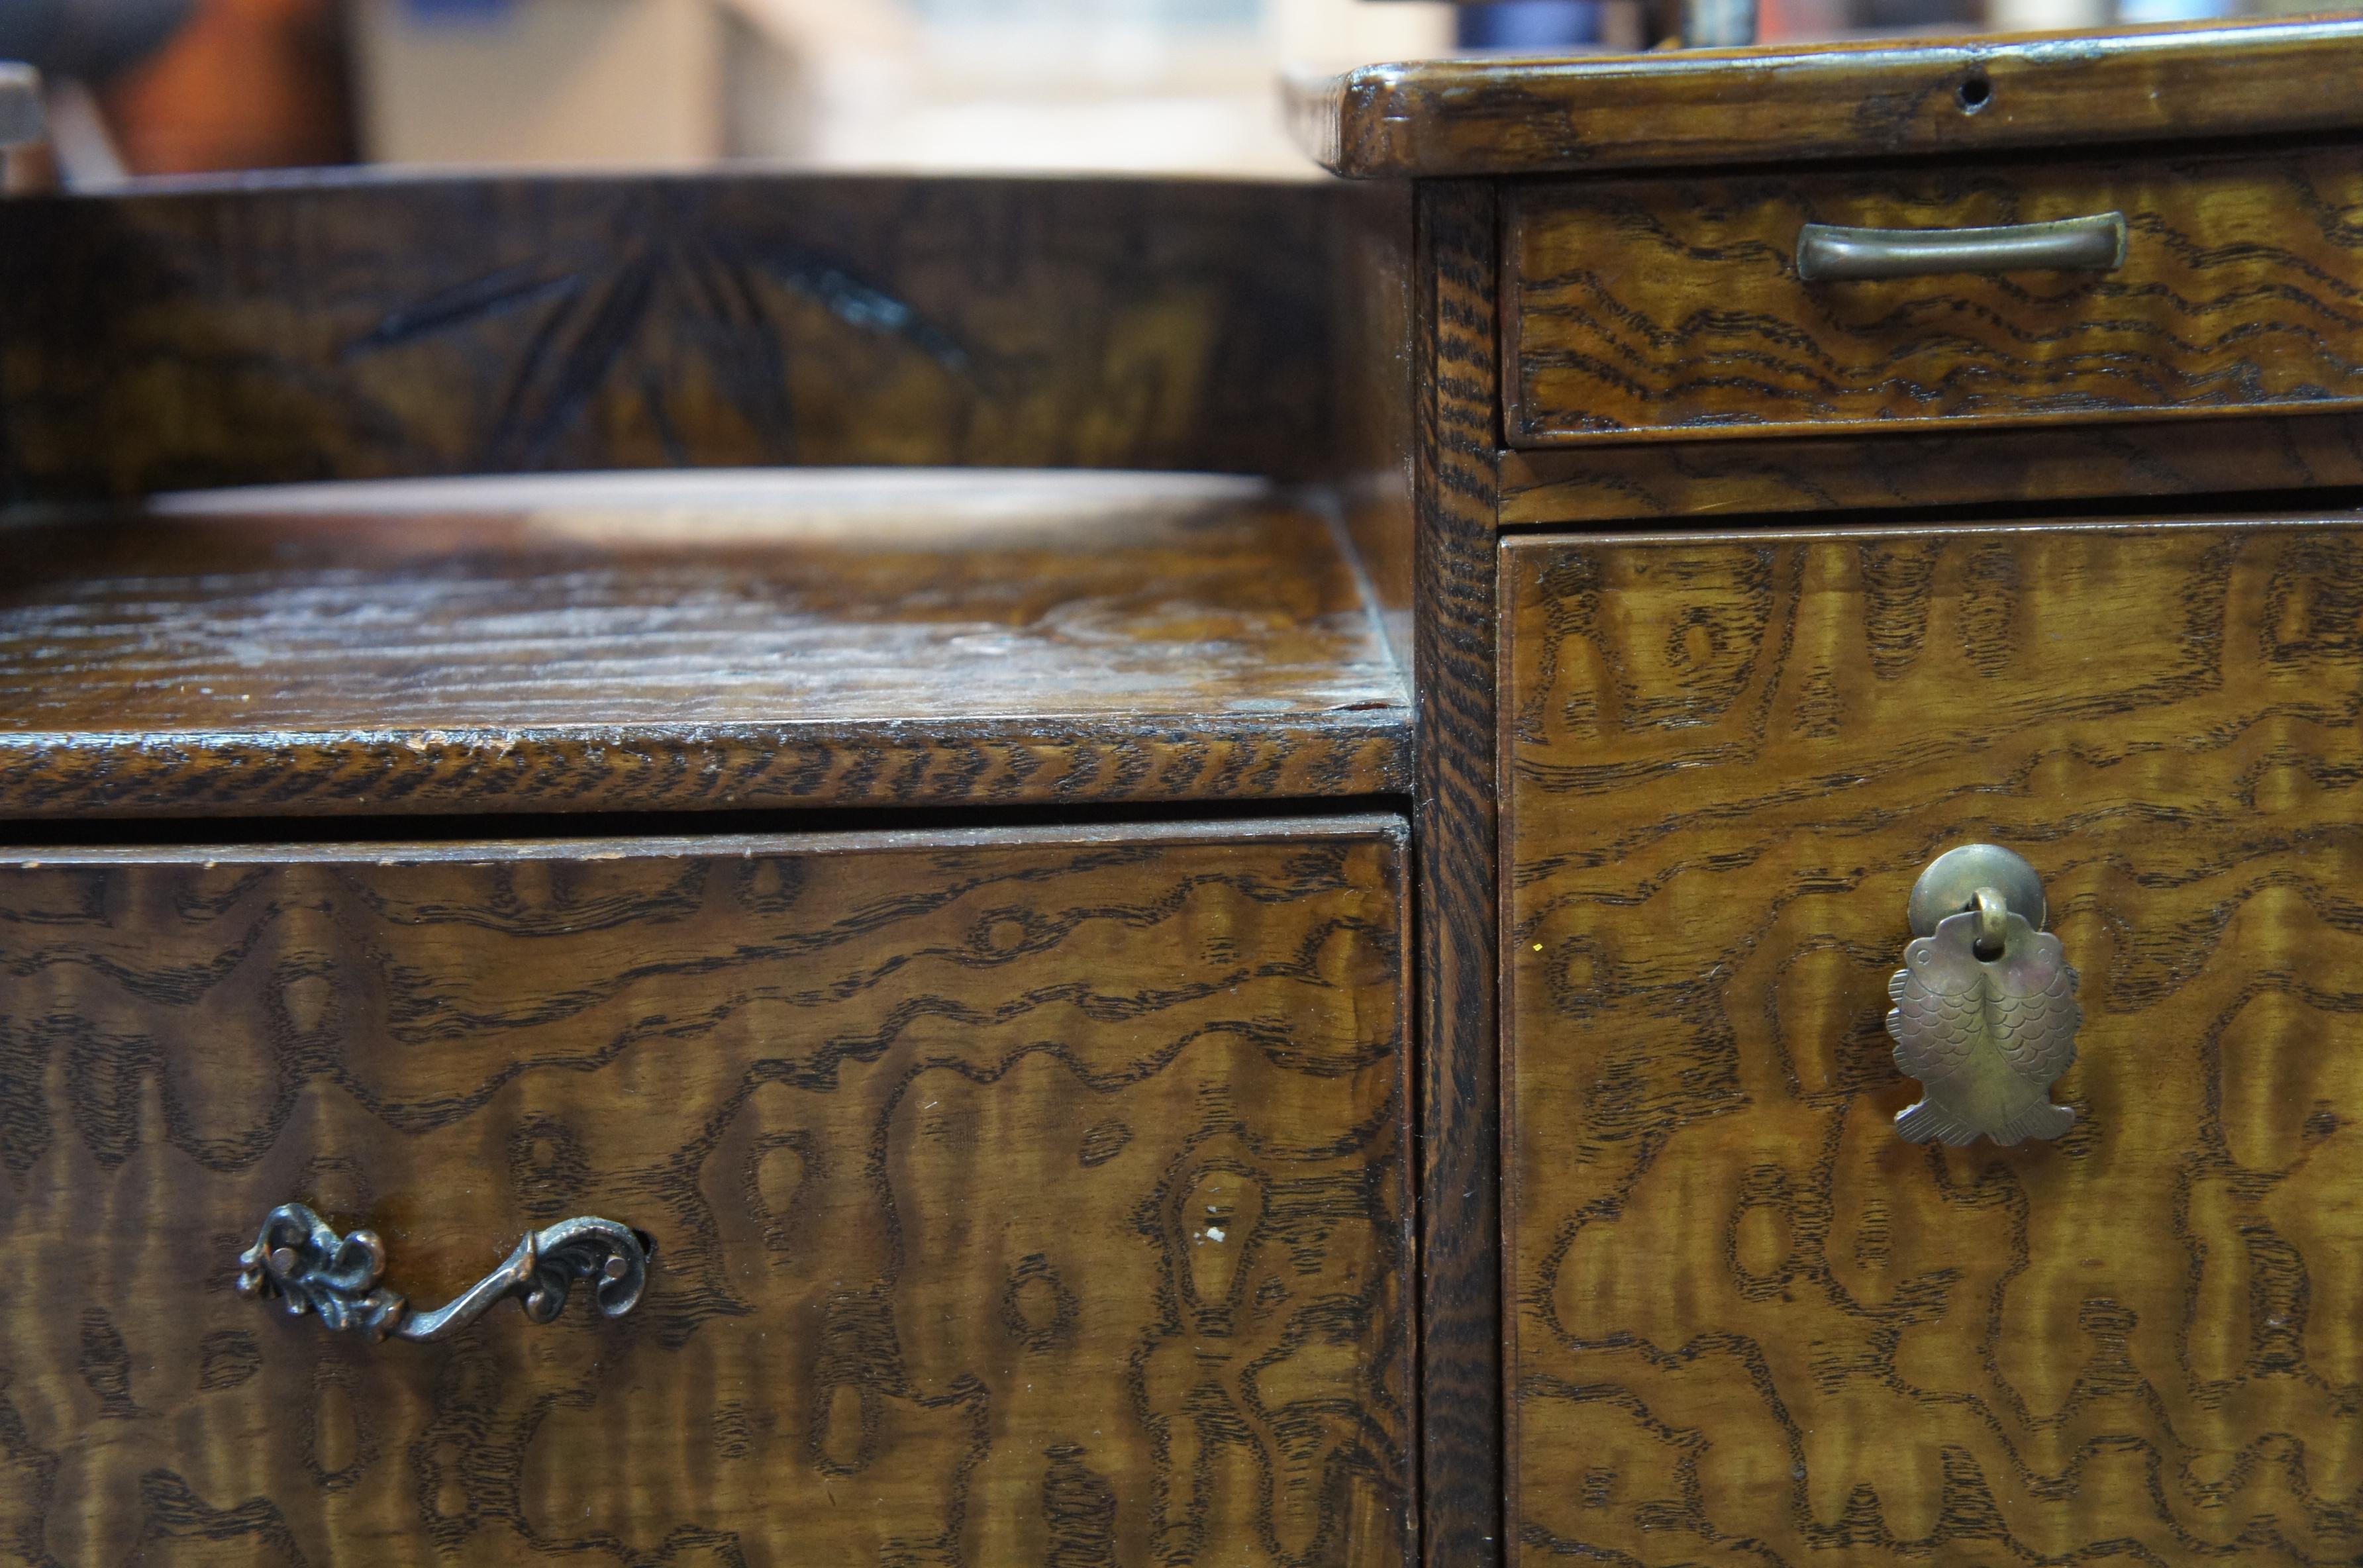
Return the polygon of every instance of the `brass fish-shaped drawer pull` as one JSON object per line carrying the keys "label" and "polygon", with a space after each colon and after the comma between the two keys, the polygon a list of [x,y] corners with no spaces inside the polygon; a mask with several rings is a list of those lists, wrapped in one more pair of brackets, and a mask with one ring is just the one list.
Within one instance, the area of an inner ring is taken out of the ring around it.
{"label": "brass fish-shaped drawer pull", "polygon": [[1992,845],[1974,845],[1950,852],[1930,867],[1913,896],[1914,928],[1924,932],[1904,949],[1904,966],[1889,982],[1893,1009],[1885,1019],[1899,1068],[1923,1084],[1924,1097],[1894,1118],[1898,1132],[1909,1142],[1966,1145],[1983,1134],[2001,1145],[2060,1137],[2074,1122],[2075,1111],[2050,1101],[2049,1088],[2076,1060],[2076,1034],[2081,1021],[2078,972],[2066,963],[2060,940],[2038,928],[2045,911],[2039,881],[2023,858]]}

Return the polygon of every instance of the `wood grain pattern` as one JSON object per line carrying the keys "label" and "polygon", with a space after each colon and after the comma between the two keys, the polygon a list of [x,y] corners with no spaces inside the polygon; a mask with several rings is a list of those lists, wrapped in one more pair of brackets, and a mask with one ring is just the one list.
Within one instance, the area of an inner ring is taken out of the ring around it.
{"label": "wood grain pattern", "polygon": [[[1521,187],[1509,204],[1503,333],[1514,358],[1504,418],[1511,445],[1653,436],[1888,430],[1923,421],[1962,426],[2026,424],[2069,414],[2080,421],[2363,406],[2363,145],[2342,143],[2302,152],[2018,166],[1926,166],[1803,177],[1553,183]],[[1804,223],[1923,229],[2038,222],[2122,210],[2131,229],[2125,263],[2112,273],[2030,272],[1805,284],[1794,276],[1793,251]]]}
{"label": "wood grain pattern", "polygon": [[1495,192],[1481,183],[1436,183],[1417,192],[1414,340],[1416,432],[1414,451],[1417,782],[1414,803],[1419,858],[1419,1015],[1423,1549],[1428,1568],[1483,1568],[1499,1560],[1501,1527],[1501,1391],[1493,838],[1494,834],[1495,462],[1499,445],[1494,346]]}
{"label": "wood grain pattern", "polygon": [[[2363,781],[2363,535],[2347,523],[2069,525],[1514,542],[1505,547],[1504,860],[1516,1532],[1521,1560],[1792,1564],[2331,1563],[2363,1553],[2363,1233],[2353,1195],[2363,1174],[2359,779]],[[2054,929],[2082,976],[2081,1061],[2056,1087],[2079,1121],[2058,1144],[1941,1150],[1903,1144],[1889,1119],[1915,1097],[1881,1028],[1913,879],[1936,853],[1977,839],[2017,847],[2046,878]]]}
{"label": "wood grain pattern", "polygon": [[[13,1284],[0,1297],[0,1556],[24,1562],[1402,1564],[1409,1549],[1403,827],[1366,817],[1198,829],[73,854],[0,867],[0,1224]],[[531,1326],[505,1306],[446,1346],[361,1345],[233,1295],[234,1257],[269,1207],[293,1197],[384,1233],[394,1283],[429,1301],[488,1268],[527,1224],[585,1210],[642,1225],[660,1244],[647,1297],[630,1318]]]}
{"label": "wood grain pattern", "polygon": [[[2363,24],[2351,17],[1951,40],[1892,40],[1560,59],[1462,59],[1382,65],[1291,83],[1291,116],[1300,144],[1334,171],[1359,178],[1513,175],[1642,167],[1702,166],[2348,129],[2363,122],[2363,83],[2350,68]],[[1973,78],[1986,88],[1973,111],[1959,92]]]}
{"label": "wood grain pattern", "polygon": [[1304,797],[1400,792],[1408,785],[1408,696],[1356,569],[1332,524],[1252,481],[1182,476],[755,476],[309,490],[192,502],[214,510],[17,526],[0,611],[0,812],[19,817],[571,811]]}
{"label": "wood grain pattern", "polygon": [[1782,438],[1734,442],[1598,445],[1504,453],[1501,464],[1501,517],[1505,525],[1570,525],[1625,520],[1926,506],[2217,496],[2245,491],[2363,487],[2363,414],[2280,414],[2263,421],[2247,417],[2096,425],[2058,420],[2033,429]]}
{"label": "wood grain pattern", "polygon": [[1331,414],[1328,187],[1193,182],[785,176],[386,178],[342,173],[134,194],[11,203],[0,258],[0,385],[8,493],[17,499],[131,495],[174,488],[338,478],[681,466],[895,464],[1149,468],[1306,476],[1325,457]]}

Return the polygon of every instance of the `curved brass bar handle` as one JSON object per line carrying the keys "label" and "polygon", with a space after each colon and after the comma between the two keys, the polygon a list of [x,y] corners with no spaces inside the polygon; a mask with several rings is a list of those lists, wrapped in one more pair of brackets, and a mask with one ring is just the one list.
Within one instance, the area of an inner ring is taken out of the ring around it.
{"label": "curved brass bar handle", "polygon": [[2113,271],[2124,264],[2128,225],[2120,212],[2068,220],[2000,226],[1925,230],[1858,228],[1809,223],[1802,228],[1795,256],[1798,278],[1806,282],[2026,271]]}
{"label": "curved brass bar handle", "polygon": [[377,1284],[386,1264],[385,1245],[374,1232],[364,1230],[341,1236],[307,1208],[292,1202],[271,1211],[253,1245],[240,1254],[237,1286],[242,1297],[285,1299],[290,1316],[315,1314],[331,1330],[356,1331],[374,1343],[391,1336],[428,1342],[457,1334],[499,1300],[516,1296],[529,1320],[543,1324],[559,1317],[576,1282],[591,1282],[598,1311],[612,1320],[629,1312],[642,1295],[655,1243],[647,1234],[608,1220],[586,1217],[565,1220],[525,1236],[497,1269],[441,1309],[415,1312],[404,1297]]}
{"label": "curved brass bar handle", "polygon": [[1893,1009],[1885,1019],[1898,1068],[1923,1084],[1924,1097],[1894,1118],[1898,1133],[1909,1142],[1967,1145],[1981,1135],[2004,1147],[2032,1139],[2057,1139],[2075,1122],[2075,1111],[2050,1101],[2049,1088],[2076,1060],[2080,976],[2067,964],[2059,938],[2039,930],[2047,911],[2039,877],[2022,857],[2000,846],[1972,844],[1947,852],[1925,868],[1911,895],[1908,922],[1917,935],[1904,948],[1904,965],[1889,982]]}

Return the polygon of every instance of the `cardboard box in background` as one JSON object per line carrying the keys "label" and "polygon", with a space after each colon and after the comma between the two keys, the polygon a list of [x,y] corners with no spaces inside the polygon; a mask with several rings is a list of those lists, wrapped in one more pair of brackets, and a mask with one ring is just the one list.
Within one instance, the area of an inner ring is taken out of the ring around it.
{"label": "cardboard box in background", "polygon": [[363,158],[393,163],[676,167],[709,161],[723,154],[723,26],[713,0],[355,0],[349,9],[354,89]]}
{"label": "cardboard box in background", "polygon": [[1438,53],[1452,40],[1452,7],[1431,0],[1374,6],[1360,0],[352,0],[352,55],[364,157],[394,163],[663,167],[735,157],[821,168],[1204,172],[1312,176],[1279,120],[1276,82],[1284,63],[1349,64]]}

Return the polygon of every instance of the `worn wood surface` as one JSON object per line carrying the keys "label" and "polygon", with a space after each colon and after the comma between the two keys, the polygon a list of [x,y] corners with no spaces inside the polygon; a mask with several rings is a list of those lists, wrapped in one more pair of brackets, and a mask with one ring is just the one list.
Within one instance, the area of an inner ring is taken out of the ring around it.
{"label": "worn wood surface", "polygon": [[1738,442],[1600,444],[1504,453],[1501,464],[1501,517],[1506,525],[1579,525],[1630,520],[1882,508],[2227,495],[2246,491],[2363,487],[2363,414],[2348,413],[2111,424],[2055,421],[2036,428],[1853,436],[1813,436]]}
{"label": "worn wood surface", "polygon": [[[1510,443],[1893,428],[1921,421],[1967,425],[2357,407],[2363,398],[2363,143],[2339,143],[2299,152],[2017,165],[1939,165],[1693,181],[1563,182],[1518,187],[1505,219],[1504,339],[1513,345],[1504,417]],[[2121,210],[2130,229],[2125,263],[2113,272],[2034,272],[1805,283],[1796,278],[1792,255],[1805,222],[1916,230],[2040,222]]]}
{"label": "worn wood surface", "polygon": [[2350,17],[1950,40],[1892,40],[1560,59],[1462,59],[1372,66],[1291,83],[1291,115],[1300,143],[1328,168],[1356,178],[1520,174],[1684,165],[1702,166],[2346,129],[2363,123],[2363,79],[2352,68],[2363,22]]}
{"label": "worn wood surface", "polygon": [[720,476],[313,491],[191,501],[218,510],[75,519],[13,529],[0,615],[0,813],[22,817],[572,811],[1267,798],[1396,792],[1407,786],[1410,715],[1403,679],[1335,525],[1251,481],[1191,476]]}
{"label": "worn wood surface", "polygon": [[1498,443],[1493,316],[1495,193],[1483,184],[1439,182],[1417,193],[1414,338],[1417,536],[1415,604],[1419,922],[1421,1303],[1424,1557],[1430,1568],[1481,1568],[1499,1560],[1502,1497],[1494,878],[1495,463]]}
{"label": "worn wood surface", "polygon": [[1328,247],[1334,190],[1318,185],[1121,180],[857,178],[705,174],[672,178],[312,176],[182,191],[11,203],[0,220],[0,382],[8,492],[16,497],[123,496],[168,488],[337,478],[643,467],[873,463],[1182,469],[1300,476],[1322,460],[1332,414]]}
{"label": "worn wood surface", "polygon": [[[2363,778],[2363,531],[2340,525],[2080,525],[1509,543],[1505,554],[1504,815],[1515,1532],[1522,1562],[1895,1563],[2346,1563],[2363,1553],[2363,1063],[2357,779]],[[1915,1097],[1881,1028],[1915,876],[1942,849],[1980,839],[2016,847],[2046,878],[2053,928],[2082,977],[2081,1061],[2056,1087],[2079,1121],[2058,1144],[1942,1150],[1903,1143],[1889,1119]]]}
{"label": "worn wood surface", "polygon": [[[0,1222],[12,1283],[0,1296],[0,1553],[17,1562],[472,1563],[1403,1564],[1410,1545],[1403,828],[1363,817],[1195,829],[83,854],[0,863]],[[390,1283],[428,1304],[489,1269],[529,1224],[589,1211],[645,1228],[659,1243],[647,1297],[629,1318],[532,1326],[505,1305],[448,1345],[362,1345],[233,1294],[234,1258],[271,1207],[294,1198],[385,1237]]]}

